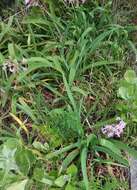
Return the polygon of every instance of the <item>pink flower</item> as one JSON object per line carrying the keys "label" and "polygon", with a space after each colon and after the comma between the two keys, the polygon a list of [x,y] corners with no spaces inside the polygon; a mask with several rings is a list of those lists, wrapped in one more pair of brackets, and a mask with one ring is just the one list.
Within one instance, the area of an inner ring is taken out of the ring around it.
{"label": "pink flower", "polygon": [[108,136],[109,138],[114,137],[120,137],[123,132],[124,128],[126,127],[126,123],[122,120],[120,118],[116,120],[118,120],[118,123],[117,124],[107,125],[101,129],[102,133]]}

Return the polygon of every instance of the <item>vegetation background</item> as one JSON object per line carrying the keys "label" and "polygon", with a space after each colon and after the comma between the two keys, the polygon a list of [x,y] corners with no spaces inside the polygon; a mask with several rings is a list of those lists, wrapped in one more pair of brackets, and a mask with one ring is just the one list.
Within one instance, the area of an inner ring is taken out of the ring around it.
{"label": "vegetation background", "polygon": [[[0,134],[0,189],[5,190],[54,190],[58,189],[67,190],[129,190],[129,156],[137,157],[137,153],[135,149],[137,144],[136,137],[137,131],[136,127],[137,117],[137,98],[136,74],[132,69],[136,70],[136,57],[137,53],[136,46],[136,8],[132,2],[124,1],[110,1],[88,0],[84,3],[70,3],[66,1],[43,0],[39,2],[39,6],[26,6],[23,1],[18,1],[15,5],[7,7],[2,0],[2,9],[0,25]],[[117,120],[117,116],[126,123],[126,127],[122,131],[119,138],[115,135],[111,138],[108,137],[109,131],[105,134],[102,133],[102,128],[108,126],[112,129],[119,125]]]}

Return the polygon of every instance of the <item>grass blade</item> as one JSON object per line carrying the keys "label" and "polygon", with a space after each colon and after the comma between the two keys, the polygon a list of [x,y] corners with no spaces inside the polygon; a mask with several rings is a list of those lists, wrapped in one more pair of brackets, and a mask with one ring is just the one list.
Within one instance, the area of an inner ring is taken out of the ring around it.
{"label": "grass blade", "polygon": [[82,150],[81,157],[81,165],[83,177],[84,182],[86,189],[87,190],[89,190],[89,184],[87,172],[86,162],[87,160],[87,149],[85,146]]}

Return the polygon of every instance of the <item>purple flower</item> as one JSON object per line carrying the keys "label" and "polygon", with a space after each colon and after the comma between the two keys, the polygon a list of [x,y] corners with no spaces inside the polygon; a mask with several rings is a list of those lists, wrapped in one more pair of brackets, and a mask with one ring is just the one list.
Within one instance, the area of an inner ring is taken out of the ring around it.
{"label": "purple flower", "polygon": [[123,132],[124,128],[126,127],[126,123],[121,119],[120,118],[116,120],[119,122],[117,124],[107,125],[105,127],[101,128],[102,133],[108,136],[109,138],[114,137],[120,137]]}
{"label": "purple flower", "polygon": [[111,125],[107,125],[103,128],[101,129],[102,133],[108,136],[109,138],[114,136],[115,132],[115,129],[113,124]]}
{"label": "purple flower", "polygon": [[122,120],[115,126],[115,136],[120,137],[120,136],[123,132],[124,128],[126,127],[126,123]]}
{"label": "purple flower", "polygon": [[25,4],[28,8],[32,6],[38,6],[38,0],[25,0]]}

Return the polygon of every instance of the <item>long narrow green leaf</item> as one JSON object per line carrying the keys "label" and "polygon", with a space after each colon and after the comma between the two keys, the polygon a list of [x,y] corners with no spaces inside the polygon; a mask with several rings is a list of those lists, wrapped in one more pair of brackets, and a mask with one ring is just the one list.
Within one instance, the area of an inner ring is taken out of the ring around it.
{"label": "long narrow green leaf", "polygon": [[91,147],[92,146],[98,143],[98,140],[96,135],[92,134],[91,134],[87,136],[87,148],[91,143]]}
{"label": "long narrow green leaf", "polygon": [[82,150],[81,155],[81,165],[83,177],[84,182],[86,189],[87,190],[89,190],[89,184],[87,172],[86,161],[87,163],[87,149],[85,146]]}
{"label": "long narrow green leaf", "polygon": [[116,163],[112,160],[110,159],[104,159],[106,160],[99,158],[95,159],[94,160],[94,161],[99,163],[100,164],[105,164],[113,166],[117,166],[125,168],[126,166],[122,164]]}
{"label": "long narrow green leaf", "polygon": [[81,143],[79,142],[72,144],[63,148],[61,148],[61,149],[54,152],[52,152],[46,155],[46,159],[50,159],[54,157],[56,157],[61,154],[71,150],[75,148],[76,148],[80,147]]}
{"label": "long narrow green leaf", "polygon": [[59,58],[57,56],[51,57],[49,56],[45,58],[39,57],[33,57],[27,60],[28,66],[28,68],[26,72],[20,73],[19,77],[18,75],[18,80],[20,80],[30,73],[31,72],[37,69],[44,68],[51,68],[60,72],[61,73],[62,73],[62,69],[60,65]]}
{"label": "long narrow green leaf", "polygon": [[27,75],[31,72],[35,70],[44,67],[42,68],[52,67],[52,63],[47,60],[47,59],[39,57],[34,57],[32,58],[31,58],[27,60],[28,66],[28,68],[26,72],[23,72],[19,74],[18,79],[19,80],[21,80]]}
{"label": "long narrow green leaf", "polygon": [[70,100],[72,105],[75,112],[77,113],[77,109],[75,101],[71,91],[68,83],[64,74],[63,72],[62,77],[63,75],[63,81],[66,88],[67,93],[68,97]]}
{"label": "long narrow green leaf", "polygon": [[60,173],[66,170],[70,163],[77,157],[79,153],[79,149],[76,149],[74,150],[68,154],[68,155],[64,160],[61,167],[60,172]]}
{"label": "long narrow green leaf", "polygon": [[113,143],[108,140],[104,139],[100,139],[99,142],[100,145],[110,149],[111,150],[117,154],[119,154],[120,156],[121,152],[120,149]]}
{"label": "long narrow green leaf", "polygon": [[109,149],[105,147],[97,146],[94,147],[94,148],[96,151],[103,152],[107,154],[111,157],[116,161],[117,161],[122,164],[128,167],[129,165],[128,161],[121,156],[115,153]]}
{"label": "long narrow green leaf", "polygon": [[96,50],[100,45],[101,44],[103,44],[101,42],[114,31],[112,30],[108,30],[110,31],[106,31],[102,33],[92,42],[90,50],[90,53]]}
{"label": "long narrow green leaf", "polygon": [[28,104],[21,98],[19,98],[19,100],[20,104],[16,103],[18,104],[16,104],[18,108],[22,110],[35,122],[37,122],[37,119],[35,115],[33,110],[32,110],[30,106],[28,106]]}
{"label": "long narrow green leaf", "polygon": [[85,70],[91,69],[97,67],[99,67],[109,65],[118,65],[122,62],[118,61],[114,61],[116,60],[112,61],[102,60],[103,61],[99,61],[92,63],[91,63],[83,68],[82,71],[83,73],[87,71]]}

